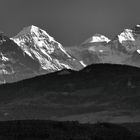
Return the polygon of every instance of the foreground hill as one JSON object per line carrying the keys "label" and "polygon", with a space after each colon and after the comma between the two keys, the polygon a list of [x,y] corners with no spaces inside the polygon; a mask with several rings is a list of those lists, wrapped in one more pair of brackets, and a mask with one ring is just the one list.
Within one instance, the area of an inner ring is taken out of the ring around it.
{"label": "foreground hill", "polygon": [[26,119],[42,119],[65,120],[77,120],[81,122],[95,122],[99,121],[118,122],[118,123],[125,122],[140,122],[140,93],[139,95],[140,87],[140,69],[135,67],[125,66],[121,65],[101,64],[95,64],[97,65],[92,65],[78,72],[70,70],[63,70],[59,72],[48,74],[43,76],[39,76],[34,78],[10,84],[5,84],[0,86],[0,120]]}
{"label": "foreground hill", "polygon": [[44,139],[51,140],[59,140],[57,139],[64,140],[139,140],[140,136],[137,136],[130,131],[126,128],[120,125],[113,124],[109,123],[105,123],[87,124],[81,124],[75,121],[71,122],[67,121],[68,122],[45,121],[41,120],[25,120],[23,121],[14,121],[0,122],[0,139],[5,140],[13,140],[17,139],[28,140],[26,139],[35,140],[33,139],[40,140],[46,140]]}

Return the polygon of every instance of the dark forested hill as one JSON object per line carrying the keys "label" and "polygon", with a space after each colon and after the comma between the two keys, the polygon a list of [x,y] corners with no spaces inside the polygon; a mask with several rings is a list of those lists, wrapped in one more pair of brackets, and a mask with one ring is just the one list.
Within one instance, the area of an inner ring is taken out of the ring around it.
{"label": "dark forested hill", "polygon": [[82,70],[77,72],[69,70],[63,70],[58,72],[45,75],[10,84],[5,84],[0,86],[0,120],[19,119],[45,119],[68,120],[78,120],[82,122],[94,122],[99,120],[108,121],[119,122],[140,121],[140,70],[139,68],[122,65],[98,64],[89,66]]}
{"label": "dark forested hill", "polygon": [[52,121],[34,120],[26,120],[22,121],[14,121],[0,122],[0,139],[3,140],[29,140],[27,139],[34,140],[59,140],[108,140],[138,140],[139,136],[136,136],[130,131],[126,128],[120,125],[113,124],[109,123],[105,123],[87,124],[81,124],[77,122],[74,121],[70,122],[69,121],[63,122]]}

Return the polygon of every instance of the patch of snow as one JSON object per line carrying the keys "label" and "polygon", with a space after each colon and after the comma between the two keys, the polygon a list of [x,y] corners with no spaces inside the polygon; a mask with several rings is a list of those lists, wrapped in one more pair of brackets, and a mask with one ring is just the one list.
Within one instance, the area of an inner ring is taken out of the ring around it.
{"label": "patch of snow", "polygon": [[40,55],[37,51],[33,50],[32,51],[32,52],[36,57],[40,63],[42,68],[42,69],[47,70],[52,70],[53,69],[54,70],[55,69],[51,62],[52,61],[49,61]]}
{"label": "patch of snow", "polygon": [[140,27],[139,23],[138,25],[135,26]]}
{"label": "patch of snow", "polygon": [[137,52],[140,54],[140,50],[138,48]]}
{"label": "patch of snow", "polygon": [[135,41],[134,37],[133,36],[132,30],[128,29],[124,29],[126,30],[119,35],[118,36],[119,42],[122,43],[123,41],[127,41],[127,40],[131,41]]}
{"label": "patch of snow", "polygon": [[40,51],[46,56],[47,56],[50,61],[52,61],[52,59],[48,53],[47,53],[45,49],[41,49]]}
{"label": "patch of snow", "polygon": [[85,67],[87,66],[81,59],[80,63]]}
{"label": "patch of snow", "polygon": [[31,53],[30,53],[28,49],[24,49],[24,52],[32,58],[34,59]]}
{"label": "patch of snow", "polygon": [[99,50],[100,53],[103,53],[105,51],[103,50]]}
{"label": "patch of snow", "polygon": [[53,37],[52,37],[45,31],[41,29],[36,26],[32,25],[31,27],[31,31],[32,33],[36,33],[37,37],[39,37],[39,31],[40,31],[45,35],[48,37],[50,42],[53,41],[55,41]]}
{"label": "patch of snow", "polygon": [[[56,59],[54,59],[55,61],[58,65],[58,66],[63,68],[64,67],[68,69],[70,69],[72,68],[68,65],[60,62]],[[60,68],[60,70],[61,70],[61,69]]]}
{"label": "patch of snow", "polygon": [[57,42],[59,47],[63,53],[64,53],[68,56],[66,57],[72,58],[65,50],[60,43]]}
{"label": "patch of snow", "polygon": [[1,58],[2,56],[1,60],[7,62],[5,61],[9,61],[9,58],[5,57],[1,52]]}
{"label": "patch of snow", "polygon": [[0,73],[1,75],[4,74],[8,75],[13,74],[13,72],[11,73],[4,69],[0,69]]}
{"label": "patch of snow", "polygon": [[99,42],[107,42],[107,43],[111,41],[111,40],[106,37],[103,35],[96,35],[92,37],[90,43]]}
{"label": "patch of snow", "polygon": [[95,50],[96,46],[91,46],[93,47],[89,47],[88,50],[91,51],[96,52],[96,48]]}

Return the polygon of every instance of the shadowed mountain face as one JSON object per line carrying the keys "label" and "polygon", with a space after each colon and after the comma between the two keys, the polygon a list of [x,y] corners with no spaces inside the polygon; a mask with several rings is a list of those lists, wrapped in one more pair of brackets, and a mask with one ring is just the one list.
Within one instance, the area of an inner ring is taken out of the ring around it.
{"label": "shadowed mountain face", "polygon": [[19,80],[25,79],[29,77],[33,77],[33,75],[37,75],[37,73],[39,73],[40,64],[36,61],[35,61],[28,56],[27,54],[23,53],[22,49],[16,44],[6,36],[5,36],[2,34],[1,33],[0,40],[1,40],[0,45],[0,83],[4,83],[8,81],[9,82],[13,82]]}
{"label": "shadowed mountain face", "polygon": [[140,70],[139,68],[120,65],[102,64],[98,64],[89,66],[82,70],[78,72],[70,70],[64,70],[57,72],[37,77],[19,82],[11,84],[0,85],[0,90],[1,91],[0,98],[0,120],[23,119],[42,119],[65,120],[77,120],[81,122],[94,122],[98,121],[121,122],[140,121],[140,93],[139,95],[140,87]]}

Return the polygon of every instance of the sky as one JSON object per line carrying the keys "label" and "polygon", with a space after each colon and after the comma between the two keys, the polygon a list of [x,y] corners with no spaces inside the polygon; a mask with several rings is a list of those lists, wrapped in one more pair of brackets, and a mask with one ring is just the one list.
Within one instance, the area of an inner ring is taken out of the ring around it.
{"label": "sky", "polygon": [[136,25],[140,23],[140,0],[0,0],[0,30],[10,37],[16,35],[22,28],[27,26],[34,25],[39,27],[45,30],[59,42],[63,45],[66,46],[76,45],[80,44],[90,37],[97,33],[102,34],[110,38],[112,38],[118,34],[123,31],[124,28],[131,28]]}

